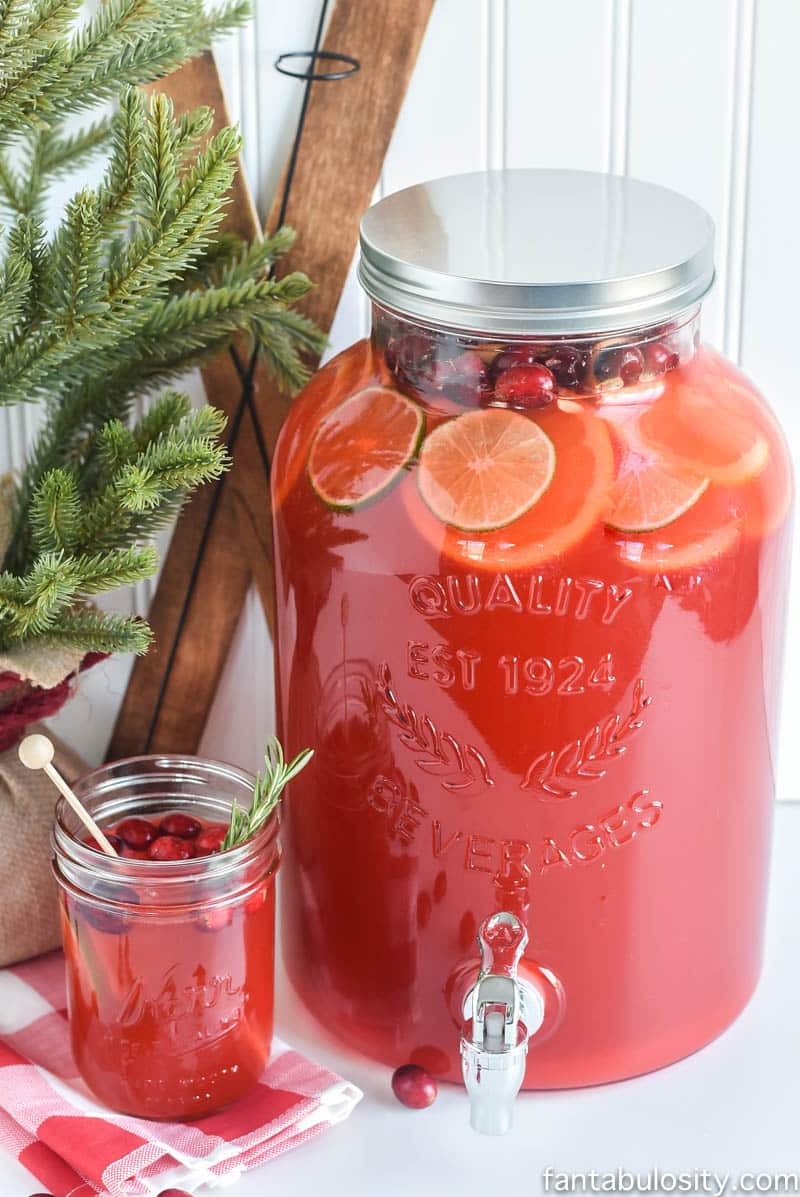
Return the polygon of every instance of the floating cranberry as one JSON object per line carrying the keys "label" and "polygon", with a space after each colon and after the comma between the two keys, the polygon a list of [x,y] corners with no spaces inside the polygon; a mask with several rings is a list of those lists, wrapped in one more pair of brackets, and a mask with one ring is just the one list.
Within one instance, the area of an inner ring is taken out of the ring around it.
{"label": "floating cranberry", "polygon": [[450,358],[440,358],[435,362],[431,375],[431,383],[449,398],[463,404],[477,403],[490,393],[489,372],[485,364],[477,352],[471,351],[463,351]]}
{"label": "floating cranberry", "polygon": [[227,824],[209,824],[200,833],[194,842],[194,855],[199,856],[209,855],[220,850],[228,830]]}
{"label": "floating cranberry", "polygon": [[532,365],[541,360],[542,351],[541,346],[530,344],[508,345],[492,362],[492,372],[495,379],[506,370],[515,366],[526,365]]}
{"label": "floating cranberry", "polygon": [[156,1197],[191,1197],[191,1195],[185,1190],[174,1188],[163,1190]]}
{"label": "floating cranberry", "polygon": [[652,342],[645,347],[644,352],[645,368],[654,375],[660,375],[677,367],[680,359],[678,353],[659,342]]}
{"label": "floating cranberry", "polygon": [[201,830],[201,823],[196,819],[182,813],[172,813],[163,818],[159,825],[159,832],[165,835],[188,839],[194,838]]}
{"label": "floating cranberry", "polygon": [[[120,935],[127,929],[130,919],[128,912],[124,909],[95,905],[87,901],[81,901],[75,905],[79,913],[79,918],[98,930],[107,934]],[[139,897],[136,891],[128,886],[114,885],[99,883],[94,891],[95,895],[99,901],[109,901],[130,906],[139,904]]]}
{"label": "floating cranberry", "polygon": [[540,355],[537,360],[547,368],[554,376],[559,386],[565,388],[573,388],[580,382],[586,363],[586,355],[572,345],[557,345],[549,348],[545,353]]}
{"label": "floating cranberry", "polygon": [[150,843],[146,852],[150,860],[171,861],[187,859],[194,855],[192,845],[185,840],[177,836],[163,835]]}
{"label": "floating cranberry", "polygon": [[[106,833],[106,838],[111,845],[118,854],[122,853],[124,847],[123,842],[120,837],[112,833]],[[88,836],[84,842],[86,846],[94,850],[103,852],[103,850],[99,844],[93,836]]]}
{"label": "floating cranberry", "polygon": [[427,1070],[416,1064],[407,1064],[400,1067],[394,1072],[391,1082],[393,1091],[398,1100],[408,1108],[421,1109],[429,1107],[436,1099],[438,1092],[437,1083]]}
{"label": "floating cranberry", "polygon": [[514,366],[507,369],[496,378],[494,393],[494,403],[524,409],[537,409],[545,406],[556,397],[556,383],[553,374],[543,365],[535,363],[527,366]]}
{"label": "floating cranberry", "polygon": [[640,378],[644,364],[644,358],[641,350],[634,346],[623,346],[604,350],[596,358],[594,364],[595,377],[600,382],[607,381],[618,378],[625,384],[635,383]]}
{"label": "floating cranberry", "polygon": [[148,820],[134,817],[125,820],[116,826],[114,830],[116,835],[120,837],[128,847],[138,850],[144,850],[158,836],[158,828]]}
{"label": "floating cranberry", "polygon": [[233,907],[229,905],[207,910],[199,919],[197,925],[201,930],[211,932],[223,929],[231,925],[233,918]]}
{"label": "floating cranberry", "polygon": [[131,848],[123,844],[120,853],[121,856],[126,859],[141,860],[148,860],[149,858],[147,850],[139,850]]}
{"label": "floating cranberry", "polygon": [[399,337],[390,339],[384,351],[384,356],[388,367],[396,376],[400,384],[404,383],[418,390],[424,388],[425,381],[429,378],[433,365],[433,341],[424,334],[409,333]]}

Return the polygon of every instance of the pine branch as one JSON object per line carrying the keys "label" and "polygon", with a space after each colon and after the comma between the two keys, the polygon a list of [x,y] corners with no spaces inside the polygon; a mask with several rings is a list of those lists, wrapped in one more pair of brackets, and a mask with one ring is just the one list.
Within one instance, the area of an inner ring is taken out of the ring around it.
{"label": "pine branch", "polygon": [[66,645],[88,652],[119,653],[132,653],[140,655],[147,651],[152,641],[152,633],[147,623],[139,619],[78,609],[62,614],[57,627],[50,628],[43,640],[45,644]]}
{"label": "pine branch", "polygon": [[[210,136],[214,114],[203,108],[176,118],[166,97],[144,98],[134,86],[178,64],[247,13],[239,0],[205,14],[202,0],[109,0],[69,37],[79,0],[0,0],[0,206],[13,216],[0,259],[0,404],[41,401],[47,404],[39,435],[11,496],[13,528],[0,573],[0,647],[32,642],[69,643],[87,649],[144,651],[150,638],[146,624],[96,612],[86,604],[90,596],[149,577],[156,565],[148,540],[172,519],[193,487],[219,476],[229,463],[220,442],[223,418],[210,407],[191,412],[187,397],[171,391],[155,397],[146,415],[130,426],[132,404],[223,349],[240,333],[257,343],[282,386],[295,387],[306,378],[303,356],[320,350],[323,339],[312,323],[291,309],[311,285],[301,273],[273,279],[275,265],[294,239],[288,228],[252,245],[219,230],[240,148],[240,136],[230,128]],[[103,149],[109,156],[100,185],[74,194],[49,240],[40,223],[51,181],[72,175]],[[65,129],[65,118],[108,98],[119,100],[115,116],[89,120],[78,132]]]}

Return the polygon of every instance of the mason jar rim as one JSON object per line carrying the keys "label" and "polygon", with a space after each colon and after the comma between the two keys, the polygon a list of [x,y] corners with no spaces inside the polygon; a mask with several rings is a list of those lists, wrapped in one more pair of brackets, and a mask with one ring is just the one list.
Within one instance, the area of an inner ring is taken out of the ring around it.
{"label": "mason jar rim", "polygon": [[[273,849],[266,872],[275,871],[279,857],[277,838],[281,816],[277,807],[254,836],[235,848],[205,856],[173,861],[139,860],[128,857],[114,857],[89,847],[71,831],[65,820],[68,814],[77,826],[80,822],[63,797],[57,801],[51,839],[56,870],[60,884],[69,883],[58,866],[60,859],[92,874],[93,879],[110,883],[138,882],[144,884],[185,886],[195,881],[219,881],[246,868],[261,854]],[[136,782],[168,776],[184,781],[192,775],[201,783],[203,773],[210,782],[216,776],[238,784],[243,794],[252,795],[255,783],[254,774],[227,763],[179,754],[162,753],[124,758],[98,767],[81,776],[72,787],[93,815],[101,813],[115,791],[121,793]],[[146,764],[165,770],[163,774],[142,768],[137,772],[135,768]],[[198,794],[196,798],[209,802],[215,801],[207,794]],[[167,806],[181,807],[181,798],[176,796],[174,804],[167,802]],[[185,801],[192,795],[183,795]]]}

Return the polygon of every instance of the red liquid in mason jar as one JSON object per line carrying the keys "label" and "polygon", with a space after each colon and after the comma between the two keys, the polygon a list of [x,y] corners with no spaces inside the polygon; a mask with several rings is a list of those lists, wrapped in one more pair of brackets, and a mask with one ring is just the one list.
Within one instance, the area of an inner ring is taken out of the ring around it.
{"label": "red liquid in mason jar", "polygon": [[[583,1085],[633,1075],[678,1059],[720,1033],[747,1001],[759,975],[768,859],[790,474],[785,446],[773,418],[748,381],[711,351],[694,349],[689,328],[674,359],[654,333],[626,378],[595,375],[588,386],[560,386],[538,406],[532,379],[516,375],[504,383],[511,410],[543,431],[556,453],[521,476],[546,487],[532,507],[492,530],[461,530],[441,516],[449,510],[506,516],[521,496],[476,494],[476,479],[459,474],[457,421],[482,408],[501,347],[477,344],[470,360],[422,345],[397,344],[386,316],[385,352],[362,342],[328,364],[295,402],[279,441],[273,476],[278,575],[279,711],[287,752],[315,744],[312,766],[293,782],[286,829],[285,954],[293,985],[324,1024],[359,1049],[392,1066],[413,1060],[450,1079],[459,1079],[457,980],[476,966],[475,929],[494,910],[512,910],[529,928],[528,961],[557,978],[544,1030],[529,1041],[527,1087]],[[368,461],[365,502],[345,503],[355,463]],[[453,423],[421,480],[426,441],[450,419]],[[396,399],[378,393],[344,404],[367,386],[386,388]]]}
{"label": "red liquid in mason jar", "polygon": [[[159,905],[143,881],[113,887],[115,905],[95,905],[71,892],[61,890],[62,932],[67,967],[68,1003],[72,1048],[80,1073],[95,1095],[112,1109],[154,1119],[201,1117],[231,1104],[256,1084],[267,1062],[272,1041],[274,993],[274,878],[271,874],[229,902],[215,902],[202,909]],[[131,859],[177,859],[204,856],[216,850],[225,832],[224,825],[166,811],[151,820],[128,817],[112,830],[112,843],[121,856]],[[167,820],[175,820],[181,835],[150,837]]]}

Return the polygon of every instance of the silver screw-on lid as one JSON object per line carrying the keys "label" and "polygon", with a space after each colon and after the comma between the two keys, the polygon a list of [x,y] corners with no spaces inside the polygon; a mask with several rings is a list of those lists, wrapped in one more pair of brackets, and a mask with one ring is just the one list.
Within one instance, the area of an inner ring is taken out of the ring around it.
{"label": "silver screw-on lid", "polygon": [[379,303],[421,321],[492,334],[571,334],[615,332],[661,321],[695,304],[713,284],[713,221],[699,205],[672,190],[626,177],[570,170],[517,169],[454,175],[413,186],[388,196],[371,207],[362,218],[359,277],[367,293]]}

